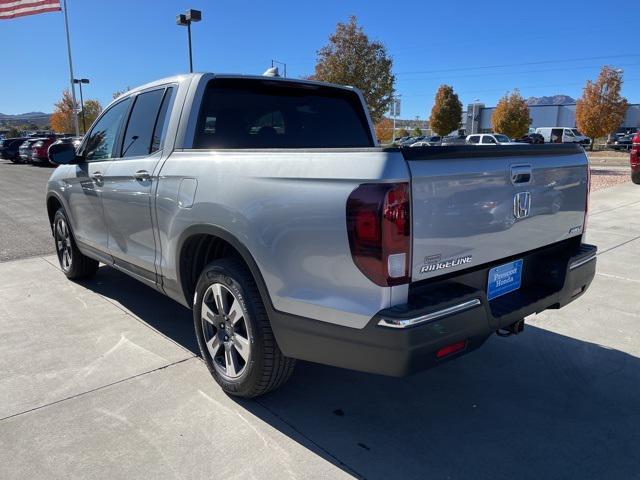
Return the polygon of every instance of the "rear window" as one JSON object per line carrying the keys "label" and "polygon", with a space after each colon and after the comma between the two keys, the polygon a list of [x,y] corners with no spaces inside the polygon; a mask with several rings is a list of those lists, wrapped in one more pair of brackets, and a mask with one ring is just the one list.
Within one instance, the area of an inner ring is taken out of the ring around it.
{"label": "rear window", "polygon": [[216,79],[207,86],[200,112],[194,142],[194,148],[325,148],[372,147],[373,143],[365,113],[357,95],[352,91],[328,87],[268,80]]}

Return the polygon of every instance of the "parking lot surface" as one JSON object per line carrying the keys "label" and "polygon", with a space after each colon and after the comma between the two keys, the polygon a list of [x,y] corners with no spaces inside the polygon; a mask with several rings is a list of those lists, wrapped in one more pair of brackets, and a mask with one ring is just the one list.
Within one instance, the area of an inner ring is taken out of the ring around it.
{"label": "parking lot surface", "polygon": [[[0,263],[0,457],[0,478],[382,478],[520,479],[525,478],[637,478],[640,474],[640,305],[637,294],[640,284],[640,186],[625,184],[593,193],[587,240],[599,246],[598,273],[588,293],[568,307],[529,318],[523,334],[505,339],[493,337],[480,350],[439,368],[402,379],[381,377],[301,362],[290,382],[277,392],[255,400],[235,400],[221,393],[197,355],[190,311],[117,271],[104,267],[90,282],[67,282],[44,240],[50,242],[43,204],[44,185],[23,185],[24,194],[14,208],[0,207],[0,228],[28,229],[0,236],[2,259],[21,258]],[[33,167],[0,165],[1,191],[22,196],[20,184],[8,191],[5,171],[34,170],[10,181],[44,182],[50,171]],[[22,241],[28,236],[34,237],[33,245]]]}

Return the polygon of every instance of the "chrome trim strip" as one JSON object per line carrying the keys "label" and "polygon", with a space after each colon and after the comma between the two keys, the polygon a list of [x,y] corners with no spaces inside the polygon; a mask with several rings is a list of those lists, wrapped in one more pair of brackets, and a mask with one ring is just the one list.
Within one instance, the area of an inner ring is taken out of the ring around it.
{"label": "chrome trim strip", "polygon": [[594,254],[586,258],[578,260],[570,265],[569,269],[572,270],[581,266],[595,259],[596,259],[597,254],[594,253]]}
{"label": "chrome trim strip", "polygon": [[391,328],[406,328],[434,321],[440,318],[464,311],[481,305],[481,301],[476,298],[471,300],[434,312],[417,317],[406,319],[390,319],[382,318],[378,323],[379,326]]}

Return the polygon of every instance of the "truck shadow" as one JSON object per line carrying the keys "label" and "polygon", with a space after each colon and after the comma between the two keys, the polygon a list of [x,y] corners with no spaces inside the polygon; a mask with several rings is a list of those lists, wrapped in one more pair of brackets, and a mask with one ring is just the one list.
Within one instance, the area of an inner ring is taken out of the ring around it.
{"label": "truck shadow", "polygon": [[[236,400],[239,405],[351,475],[364,478],[492,478],[639,478],[640,461],[640,359],[625,353],[528,325],[523,334],[506,339],[492,338],[478,351],[435,369],[402,379],[383,377],[301,362],[289,383],[276,392],[254,400]],[[190,311],[115,270],[103,268],[95,280],[83,283],[89,288],[119,302],[152,327],[191,351],[197,353]]]}

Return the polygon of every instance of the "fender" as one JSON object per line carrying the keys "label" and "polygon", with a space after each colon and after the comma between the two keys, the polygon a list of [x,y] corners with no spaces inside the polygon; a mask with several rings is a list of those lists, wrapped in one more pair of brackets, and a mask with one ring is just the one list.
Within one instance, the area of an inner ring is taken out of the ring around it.
{"label": "fender", "polygon": [[[227,230],[212,224],[197,224],[190,226],[182,232],[179,238],[175,256],[175,260],[178,292],[185,306],[192,309],[192,299],[188,297],[188,288],[185,284],[182,278],[182,273],[180,257],[184,244],[188,238],[194,235],[206,234],[218,237],[231,245],[240,255],[248,267],[257,285],[262,300],[268,312],[270,313],[275,311],[271,298],[260,270],[257,263],[250,252],[240,240]],[[171,286],[165,284],[165,287],[172,288]]]}

